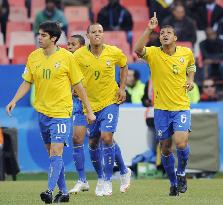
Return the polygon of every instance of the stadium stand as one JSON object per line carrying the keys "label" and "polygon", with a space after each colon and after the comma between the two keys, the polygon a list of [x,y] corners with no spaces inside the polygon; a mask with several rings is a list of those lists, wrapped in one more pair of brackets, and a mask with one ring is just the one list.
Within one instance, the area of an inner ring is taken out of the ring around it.
{"label": "stadium stand", "polygon": [[85,21],[87,22],[75,21],[77,22],[71,22],[69,23],[68,32],[68,36],[69,36],[75,31],[84,31],[85,35],[86,33],[87,27],[89,26],[89,22]]}
{"label": "stadium stand", "polygon": [[124,6],[128,8],[129,7],[139,7],[137,6],[143,7],[147,7],[147,5],[146,0],[136,0],[138,1],[134,0],[120,0],[120,3]]}
{"label": "stadium stand", "polygon": [[24,22],[29,21],[28,17],[27,16],[27,11],[25,7],[18,7],[12,6],[14,7],[10,7],[9,21],[20,22]]}
{"label": "stadium stand", "polygon": [[148,9],[147,7],[139,6],[131,6],[133,7],[128,7],[129,12],[132,14],[133,21],[134,25],[133,26],[133,30],[144,30],[148,23],[149,18],[149,14]]}
{"label": "stadium stand", "polygon": [[2,45],[0,45],[0,54],[1,52],[0,59],[0,64],[9,64],[9,59],[8,61],[6,46]]}
{"label": "stadium stand", "polygon": [[15,49],[13,49],[15,45],[28,45],[32,44],[35,45],[35,41],[34,34],[32,31],[19,31],[15,32],[12,32],[11,34],[11,38],[9,48],[9,55],[8,53],[9,59],[13,59],[14,55],[13,50]]}
{"label": "stadium stand", "polygon": [[3,35],[0,31],[0,45],[4,45],[4,40]]}
{"label": "stadium stand", "polygon": [[8,0],[9,2],[10,7],[25,7],[25,0]]}
{"label": "stadium stand", "polygon": [[32,44],[33,45],[15,45],[13,49],[13,53],[14,55],[13,54],[12,64],[26,64],[28,55],[37,48],[36,47],[36,46]]}
{"label": "stadium stand", "polygon": [[7,22],[6,38],[6,45],[8,48],[11,37],[11,33],[13,32],[20,31],[31,31],[31,23],[29,22],[20,22],[11,21]]}
{"label": "stadium stand", "polygon": [[70,7],[65,7],[64,12],[65,16],[67,19],[68,23],[73,22],[86,22],[90,23],[89,19],[89,15],[88,8],[83,6],[68,6]]}

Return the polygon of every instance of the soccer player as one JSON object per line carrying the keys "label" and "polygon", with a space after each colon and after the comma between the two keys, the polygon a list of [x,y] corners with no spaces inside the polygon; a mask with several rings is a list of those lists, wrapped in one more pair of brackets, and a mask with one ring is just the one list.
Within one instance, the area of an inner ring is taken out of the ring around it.
{"label": "soccer player", "polygon": [[[187,189],[187,184],[185,170],[188,160],[190,150],[188,142],[188,138],[191,126],[190,103],[187,92],[193,89],[194,76],[196,71],[196,68],[192,51],[188,48],[179,46],[176,45],[177,37],[174,28],[168,25],[163,26],[160,31],[160,37],[161,47],[145,47],[153,30],[159,25],[156,16],[156,12],[154,15],[150,20],[147,27],[142,35],[137,41],[134,49],[138,56],[144,58],[148,63],[150,67],[152,80],[154,88],[154,105],[155,109],[154,116],[155,127],[157,135],[161,143],[162,154],[161,159],[162,163],[170,181],[171,186],[169,196],[175,196],[179,194],[179,192],[184,193]],[[178,165],[176,174],[174,169],[175,159],[171,147],[173,139],[177,149]]]}
{"label": "soccer player", "polygon": [[[83,109],[82,104],[79,98],[74,94],[74,99],[73,97],[74,105],[74,110],[73,114],[74,118],[73,123],[74,127],[73,132],[73,142],[74,146],[73,157],[78,175],[79,177],[78,181],[75,185],[69,192],[70,194],[74,193],[76,194],[81,191],[88,191],[89,189],[89,185],[86,179],[84,168],[85,159],[83,146],[84,140],[85,135],[86,137],[87,129],[87,122],[86,117],[83,112]],[[85,45],[85,40],[83,36],[79,35],[73,35],[68,39],[68,43],[67,47],[69,51],[73,53],[79,48]],[[120,153],[120,149],[117,143],[115,143],[115,160],[118,166],[122,164],[122,173],[125,173],[126,167],[124,166],[124,162],[121,154],[118,153]],[[97,167],[97,172],[101,173],[103,172],[102,165],[98,166]],[[101,150],[97,150],[100,160],[101,158]],[[100,197],[101,193],[99,190],[99,194],[96,192]],[[90,155],[92,155],[93,151],[90,151]],[[121,177],[121,181],[123,178],[125,177]],[[99,160],[98,163],[100,163]]]}
{"label": "soccer player", "polygon": [[41,199],[46,203],[52,203],[53,199],[53,192],[56,185],[59,187],[59,193],[55,196],[54,201],[56,203],[69,201],[69,195],[65,183],[64,166],[62,156],[64,145],[68,145],[68,139],[71,127],[71,120],[73,105],[71,88],[73,87],[85,106],[88,121],[91,123],[95,120],[95,116],[92,111],[85,91],[82,85],[83,75],[81,74],[79,66],[70,52],[55,45],[61,34],[61,29],[58,23],[52,22],[44,22],[39,27],[39,35],[38,39],[40,48],[34,51],[29,55],[25,70],[22,76],[24,80],[11,102],[7,105],[6,110],[10,116],[16,104],[29,90],[33,82],[35,85],[35,97],[34,106],[38,113],[39,122],[42,138],[49,155],[50,163],[48,175],[48,189],[40,194]]}
{"label": "soccer player", "polygon": [[[74,105],[73,116],[73,159],[75,163],[76,170],[78,174],[78,180],[74,187],[68,192],[71,193],[77,193],[81,191],[88,191],[89,189],[89,185],[86,179],[86,176],[84,168],[85,159],[84,150],[84,138],[87,132],[87,121],[86,117],[83,112],[82,102],[81,101],[75,93],[74,92],[73,101]],[[79,35],[74,35],[68,38],[68,40],[67,49],[72,53],[73,53],[79,48],[85,45],[85,40],[83,36]]]}
{"label": "soccer player", "polygon": [[[98,181],[96,186],[95,193],[97,196],[110,195],[112,194],[112,184],[111,179],[115,160],[120,169],[121,182],[120,191],[125,193],[130,186],[131,170],[126,167],[123,161],[120,149],[117,143],[114,142],[113,135],[116,130],[118,120],[119,104],[125,101],[126,95],[125,90],[125,86],[127,74],[127,59],[121,50],[114,46],[107,45],[103,43],[103,28],[100,24],[96,23],[89,26],[87,30],[87,36],[90,42],[90,46],[85,46],[75,51],[74,55],[77,62],[81,65],[81,69],[84,76],[83,83],[86,90],[92,108],[96,116],[96,120],[93,124],[88,126],[89,132],[89,150],[91,159],[98,176]],[[119,65],[120,69],[120,86],[119,88],[115,80],[115,65]],[[100,139],[101,141],[102,152],[100,146]]]}

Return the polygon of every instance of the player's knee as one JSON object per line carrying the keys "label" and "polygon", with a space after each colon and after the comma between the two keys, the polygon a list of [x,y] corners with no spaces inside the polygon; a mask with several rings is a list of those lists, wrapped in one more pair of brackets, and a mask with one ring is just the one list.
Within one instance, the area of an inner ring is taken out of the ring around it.
{"label": "player's knee", "polygon": [[177,141],[176,146],[178,149],[182,149],[186,148],[186,147],[188,143],[187,141],[181,141],[183,142],[178,142]]}
{"label": "player's knee", "polygon": [[111,133],[102,133],[101,137],[103,142],[105,145],[109,145],[113,144],[113,134]]}
{"label": "player's knee", "polygon": [[89,140],[89,146],[91,149],[95,149],[98,148],[99,144],[99,141],[98,140],[90,139]]}
{"label": "player's knee", "polygon": [[83,144],[84,138],[82,136],[78,135],[74,135],[73,138],[73,143],[76,144]]}

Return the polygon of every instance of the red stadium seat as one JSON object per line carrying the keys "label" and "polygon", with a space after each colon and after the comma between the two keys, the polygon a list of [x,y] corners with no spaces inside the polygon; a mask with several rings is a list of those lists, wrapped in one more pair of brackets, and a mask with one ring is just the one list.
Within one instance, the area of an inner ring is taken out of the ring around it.
{"label": "red stadium seat", "polygon": [[20,22],[26,22],[28,21],[27,12],[26,8],[24,7],[10,7],[9,21]]}
{"label": "red stadium seat", "polygon": [[18,31],[31,31],[31,23],[27,22],[17,22],[9,21],[8,23],[7,21],[7,25],[6,40],[6,44],[8,48],[9,45],[11,32]]}
{"label": "red stadium seat", "polygon": [[35,41],[34,34],[32,31],[20,31],[16,32],[12,32],[11,35],[10,43],[9,48],[9,59],[13,59],[13,54],[14,56],[13,50],[14,46],[19,45],[31,45],[29,44],[35,45]]}
{"label": "red stadium seat", "polygon": [[138,7],[137,6],[147,7],[146,0],[120,0],[121,5],[123,5],[123,6],[128,8],[129,7],[136,7],[134,6]]}
{"label": "red stadium seat", "polygon": [[149,19],[149,12],[147,7],[137,6],[133,6],[135,7],[129,7],[128,9],[132,15],[134,23],[135,22],[138,22],[147,21],[148,23]]}
{"label": "red stadium seat", "polygon": [[5,46],[4,45],[0,45],[0,54],[1,52],[0,59],[0,64],[9,64],[9,60],[7,56],[7,51]]}
{"label": "red stadium seat", "polygon": [[190,48],[192,51],[193,47],[193,46],[191,42],[187,41],[178,41],[177,44],[178,46],[182,46]]}
{"label": "red stadium seat", "polygon": [[92,11],[94,15],[94,21],[96,22],[97,21],[97,17],[98,13],[102,7],[104,7],[108,2],[108,0],[93,0],[91,1],[92,3]]}
{"label": "red stadium seat", "polygon": [[14,51],[13,49],[14,55],[14,56],[12,60],[12,64],[26,64],[28,55],[37,48],[36,47],[35,45],[17,45],[15,46],[14,47]]}
{"label": "red stadium seat", "polygon": [[13,6],[20,7],[25,7],[25,0],[10,0],[8,1],[11,8]]}
{"label": "red stadium seat", "polygon": [[134,30],[144,30],[147,25],[149,21],[149,12],[147,7],[137,6],[133,7],[129,7],[128,9],[132,15],[133,20],[134,24]]}
{"label": "red stadium seat", "polygon": [[87,22],[71,22],[69,23],[68,32],[68,36],[69,36],[75,31],[85,31],[85,34],[90,23],[90,20],[89,22],[85,21]]}
{"label": "red stadium seat", "polygon": [[66,17],[68,22],[70,23],[71,22],[89,22],[89,15],[88,8],[83,6],[68,6],[70,7],[65,7],[64,11],[65,17]]}

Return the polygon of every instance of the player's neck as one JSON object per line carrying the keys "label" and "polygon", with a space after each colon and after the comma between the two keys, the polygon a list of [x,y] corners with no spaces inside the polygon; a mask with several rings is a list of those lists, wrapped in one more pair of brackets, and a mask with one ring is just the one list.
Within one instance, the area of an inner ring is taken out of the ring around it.
{"label": "player's neck", "polygon": [[161,47],[162,51],[168,55],[170,55],[170,56],[174,54],[176,51],[176,46],[174,45],[166,45]]}
{"label": "player's neck", "polygon": [[102,45],[89,45],[89,49],[91,53],[95,56],[99,57],[101,54],[103,50],[104,46]]}
{"label": "player's neck", "polygon": [[54,45],[52,45],[48,47],[43,49],[44,55],[48,56],[48,57],[53,54],[58,50],[58,46]]}

